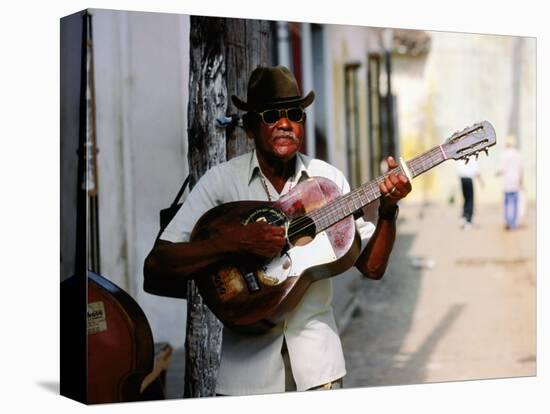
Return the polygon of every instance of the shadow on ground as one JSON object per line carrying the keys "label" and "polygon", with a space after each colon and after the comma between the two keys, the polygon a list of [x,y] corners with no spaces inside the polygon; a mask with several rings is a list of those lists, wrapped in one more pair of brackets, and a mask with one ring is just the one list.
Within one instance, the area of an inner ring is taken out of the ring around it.
{"label": "shadow on ground", "polygon": [[416,236],[412,233],[403,233],[398,236],[387,271],[383,279],[376,281],[363,278],[357,280],[358,296],[358,305],[341,337],[348,371],[344,381],[346,388],[370,386],[413,384],[425,382],[430,356],[439,341],[450,329],[462,311],[464,305],[457,304],[452,306],[414,354],[406,355],[402,354],[402,347],[412,324],[422,285],[422,267],[411,267],[410,251]]}
{"label": "shadow on ground", "polygon": [[36,383],[38,385],[44,389],[48,391],[57,395],[61,394],[60,393],[60,383],[57,381],[40,381]]}

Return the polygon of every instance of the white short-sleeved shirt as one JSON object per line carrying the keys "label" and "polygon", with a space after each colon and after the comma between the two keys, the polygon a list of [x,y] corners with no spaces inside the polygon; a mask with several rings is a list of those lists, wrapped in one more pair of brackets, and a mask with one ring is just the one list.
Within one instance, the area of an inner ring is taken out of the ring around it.
{"label": "white short-sleeved shirt", "polygon": [[508,147],[503,152],[500,159],[499,171],[501,172],[502,178],[502,188],[504,192],[517,192],[521,190],[521,183],[523,172],[523,163],[521,153],[516,148]]}
{"label": "white short-sleeved shirt", "polygon": [[474,178],[480,174],[480,169],[478,164],[475,159],[471,159],[467,161],[460,160],[456,163],[457,171],[459,177],[468,178]]}
{"label": "white short-sleeved shirt", "polygon": [[[281,351],[284,339],[287,345],[294,379],[298,390],[305,390],[343,377],[346,373],[343,353],[334,318],[332,306],[332,283],[330,278],[315,282],[308,289],[301,301],[285,320],[263,335],[244,335],[224,327],[221,360],[216,388],[216,393],[230,395],[244,395],[285,391],[285,371]],[[162,234],[161,239],[173,242],[187,242],[196,222],[208,210],[223,203],[245,200],[269,200],[260,177],[259,165],[255,150],[216,166],[207,171],[192,190],[178,213]],[[323,161],[298,153],[295,175],[288,180],[280,195],[267,179],[266,182],[272,200],[276,200],[302,179],[317,176],[328,178],[337,184],[344,194],[350,191],[344,175],[339,170]],[[360,218],[355,222],[364,247],[374,231],[375,225]]]}

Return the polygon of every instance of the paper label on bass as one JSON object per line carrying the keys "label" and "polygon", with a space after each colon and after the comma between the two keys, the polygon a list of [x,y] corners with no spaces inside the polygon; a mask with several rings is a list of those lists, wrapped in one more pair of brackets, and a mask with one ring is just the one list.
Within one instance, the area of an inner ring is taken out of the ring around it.
{"label": "paper label on bass", "polygon": [[88,335],[102,332],[107,330],[107,324],[104,303],[101,301],[95,302],[88,303],[87,310],[87,331]]}

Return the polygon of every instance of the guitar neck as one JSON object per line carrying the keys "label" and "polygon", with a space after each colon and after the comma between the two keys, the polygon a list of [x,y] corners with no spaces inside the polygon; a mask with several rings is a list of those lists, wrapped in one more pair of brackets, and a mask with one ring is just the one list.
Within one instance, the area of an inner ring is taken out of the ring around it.
{"label": "guitar neck", "polygon": [[[318,233],[322,231],[381,197],[379,188],[379,184],[385,179],[386,175],[382,175],[375,179],[340,197],[321,208],[307,215],[314,221]],[[433,168],[448,159],[441,145],[436,147],[406,162],[410,175],[414,178]],[[399,173],[403,172],[401,166],[390,171],[393,173]]]}

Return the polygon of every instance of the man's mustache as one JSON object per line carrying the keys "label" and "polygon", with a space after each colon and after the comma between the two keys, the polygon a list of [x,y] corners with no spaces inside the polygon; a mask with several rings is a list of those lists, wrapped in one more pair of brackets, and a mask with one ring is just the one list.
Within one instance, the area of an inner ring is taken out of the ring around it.
{"label": "man's mustache", "polygon": [[293,140],[297,142],[298,140],[294,132],[282,131],[280,132],[275,132],[273,136],[272,135],[273,139],[282,138],[292,139]]}

